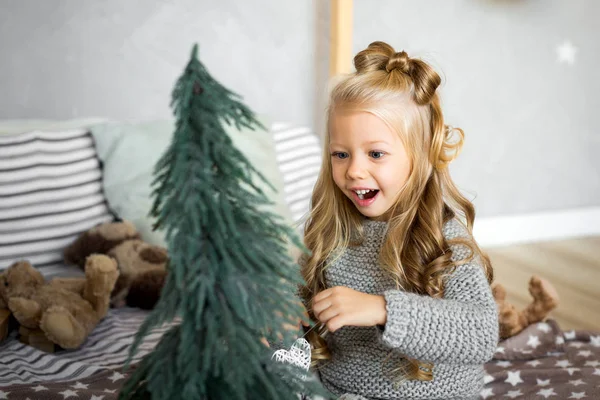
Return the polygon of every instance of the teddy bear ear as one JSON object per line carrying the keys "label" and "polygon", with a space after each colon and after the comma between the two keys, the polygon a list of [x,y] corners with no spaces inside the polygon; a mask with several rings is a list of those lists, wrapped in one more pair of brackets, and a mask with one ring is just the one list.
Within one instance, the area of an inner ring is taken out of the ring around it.
{"label": "teddy bear ear", "polygon": [[140,258],[145,261],[154,264],[162,264],[166,262],[168,258],[167,250],[161,247],[155,246],[145,246],[139,253]]}
{"label": "teddy bear ear", "polygon": [[13,283],[17,282],[23,285],[40,285],[44,283],[45,279],[39,270],[38,270],[31,265],[31,263],[25,260],[21,260],[12,264],[4,273],[5,274],[4,278],[5,286],[9,283]]}
{"label": "teddy bear ear", "polygon": [[497,302],[501,302],[505,300],[506,296],[506,291],[502,285],[498,283],[496,283],[492,285],[492,294],[494,298]]}
{"label": "teddy bear ear", "polygon": [[135,239],[139,239],[139,233],[133,223],[129,221],[124,221],[120,222],[108,222],[100,224],[83,233],[70,245],[64,251],[63,256],[66,263],[78,265],[84,269],[85,259],[90,255],[95,253],[102,254],[107,254],[112,249],[126,240]]}

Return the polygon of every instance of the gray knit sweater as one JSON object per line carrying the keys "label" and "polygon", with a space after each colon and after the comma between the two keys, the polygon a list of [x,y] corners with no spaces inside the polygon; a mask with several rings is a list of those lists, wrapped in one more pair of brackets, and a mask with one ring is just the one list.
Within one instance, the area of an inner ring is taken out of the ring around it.
{"label": "gray knit sweater", "polygon": [[[491,359],[498,342],[498,317],[496,305],[478,257],[469,263],[459,266],[445,282],[445,298],[438,299],[394,289],[393,283],[378,266],[377,259],[387,228],[387,223],[366,219],[362,222],[365,229],[365,241],[361,246],[348,248],[337,261],[326,270],[327,287],[345,286],[365,293],[383,295],[386,301],[387,322],[384,328],[345,326],[326,337],[332,358],[321,365],[318,371],[324,386],[334,394],[345,398],[392,399],[462,400],[477,399],[483,386],[483,364]],[[388,373],[401,360],[401,354],[434,364],[432,381],[407,381],[395,389]],[[447,239],[468,235],[467,230],[454,218],[445,224],[443,232]],[[464,245],[455,245],[451,247],[453,261],[464,259],[470,252]]]}

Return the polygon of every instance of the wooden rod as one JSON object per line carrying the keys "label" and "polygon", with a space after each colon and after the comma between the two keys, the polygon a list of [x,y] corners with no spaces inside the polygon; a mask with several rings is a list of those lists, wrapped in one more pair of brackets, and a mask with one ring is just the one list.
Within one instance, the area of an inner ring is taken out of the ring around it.
{"label": "wooden rod", "polygon": [[352,64],[352,39],[353,17],[353,0],[331,0],[330,40],[330,52],[329,69],[330,77],[340,74],[351,72]]}

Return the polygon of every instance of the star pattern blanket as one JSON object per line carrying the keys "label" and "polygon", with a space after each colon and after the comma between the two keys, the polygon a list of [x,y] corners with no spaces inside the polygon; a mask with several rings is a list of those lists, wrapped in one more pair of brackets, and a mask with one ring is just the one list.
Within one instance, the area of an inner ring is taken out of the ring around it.
{"label": "star pattern blanket", "polygon": [[563,332],[554,320],[549,320],[528,327],[519,334],[500,343],[493,360],[486,364],[485,388],[481,393],[481,399],[554,399],[558,400],[569,399],[600,399],[600,332],[578,331]]}
{"label": "star pattern blanket", "polygon": [[[47,399],[62,398],[90,399],[92,394],[103,399],[113,398],[111,390],[116,393],[124,379],[122,367],[127,359],[132,342],[139,327],[149,312],[133,308],[110,309],[108,314],[100,323],[78,350],[62,350],[55,353],[47,353],[19,342],[16,331],[12,332],[8,339],[0,344],[0,399]],[[132,362],[137,362],[154,348],[163,334],[169,329],[170,324],[155,329],[145,338]],[[91,391],[86,391],[85,384],[90,388],[96,388]]]}
{"label": "star pattern blanket", "polygon": [[[48,354],[22,344],[13,336],[0,345],[0,399],[13,400],[35,400],[39,399],[58,400],[115,400],[130,371],[124,371],[122,367],[137,328],[147,315],[145,311],[124,308],[112,310],[88,339],[82,348],[74,351],[64,351],[54,354]],[[530,326],[516,336],[499,343],[494,359],[486,364],[485,388],[480,394],[481,399],[556,399],[600,399],[600,332],[575,331],[563,332],[555,321],[550,320]],[[146,339],[134,363],[154,348],[161,336],[170,327],[166,326],[157,329]]]}
{"label": "star pattern blanket", "polygon": [[129,374],[116,370],[104,370],[84,379],[67,382],[42,382],[35,385],[18,385],[7,387],[0,389],[0,399],[60,400],[69,399],[101,400],[116,399],[123,383]]}

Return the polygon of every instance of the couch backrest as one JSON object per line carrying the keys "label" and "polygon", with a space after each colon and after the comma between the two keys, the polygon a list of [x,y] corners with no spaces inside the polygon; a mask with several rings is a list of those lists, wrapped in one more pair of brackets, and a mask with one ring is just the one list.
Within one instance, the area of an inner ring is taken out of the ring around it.
{"label": "couch backrest", "polygon": [[81,233],[100,223],[110,221],[114,218],[110,211],[102,189],[102,170],[97,156],[93,138],[88,130],[80,128],[55,131],[38,130],[0,136],[0,271],[19,259],[27,259],[40,269],[44,275],[52,275],[55,269],[62,265],[62,250]]}
{"label": "couch backrest", "polygon": [[[170,143],[174,127],[173,122],[169,120],[134,123],[93,120],[76,128],[78,121],[67,121],[60,124],[46,124],[51,129],[43,129],[44,124],[38,121],[34,126],[26,120],[21,124],[11,121],[9,133],[2,133],[4,124],[0,124],[0,271],[20,259],[28,259],[47,276],[72,274],[74,269],[64,268],[62,251],[81,233],[100,223],[113,220],[115,216],[133,221],[144,239],[154,244],[165,245],[160,232],[152,232],[153,220],[149,217],[152,175],[155,162]],[[311,194],[321,163],[321,147],[318,137],[308,128],[286,123],[268,123],[264,117],[262,123],[271,129],[267,133],[229,130],[228,134],[254,165],[276,187],[277,195],[271,192],[275,205],[273,210],[283,216],[286,222],[294,224],[301,236],[309,208]],[[19,125],[28,130],[19,134]]]}
{"label": "couch backrest", "polygon": [[272,124],[271,130],[274,141],[275,151],[283,182],[283,192],[285,201],[290,211],[293,222],[297,226],[299,234],[303,232],[303,225],[308,215],[313,187],[316,182],[322,161],[321,146],[319,139],[310,128],[291,124],[278,122]]}

